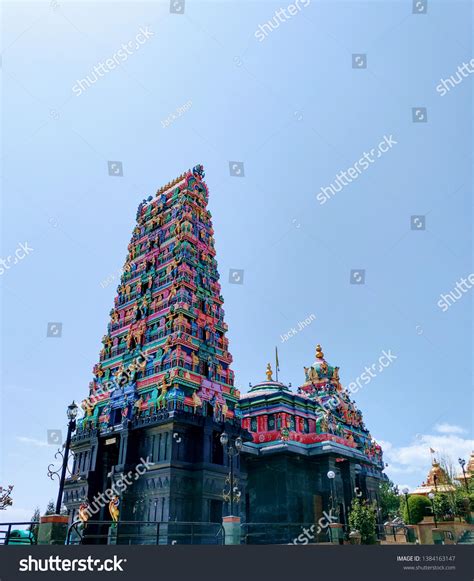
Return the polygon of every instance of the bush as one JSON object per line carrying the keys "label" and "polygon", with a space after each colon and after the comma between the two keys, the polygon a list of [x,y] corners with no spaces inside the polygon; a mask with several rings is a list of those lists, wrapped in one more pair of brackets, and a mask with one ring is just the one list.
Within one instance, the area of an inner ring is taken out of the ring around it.
{"label": "bush", "polygon": [[406,504],[405,497],[401,497],[401,506],[403,519],[406,524],[417,524],[422,521],[426,513],[428,508],[431,508],[431,504],[430,500],[426,497],[421,495],[410,495],[408,498],[408,505],[409,509],[410,519],[408,517],[407,507]]}
{"label": "bush", "polygon": [[454,512],[453,509],[452,499],[448,497],[448,495],[441,493],[436,493],[433,503],[434,503],[434,508],[436,515],[439,520],[445,519],[446,520],[452,520]]}
{"label": "bush", "polygon": [[474,494],[472,491],[469,495],[470,503],[470,510],[473,511],[474,511]]}
{"label": "bush", "polygon": [[361,544],[375,544],[376,540],[376,513],[374,507],[361,502],[358,497],[353,499],[349,516],[349,524],[352,530],[357,530],[361,535]]}

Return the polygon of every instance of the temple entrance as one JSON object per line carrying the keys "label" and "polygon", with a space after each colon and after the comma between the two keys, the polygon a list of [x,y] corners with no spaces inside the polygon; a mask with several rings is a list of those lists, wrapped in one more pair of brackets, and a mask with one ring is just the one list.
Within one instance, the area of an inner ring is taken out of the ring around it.
{"label": "temple entrance", "polygon": [[[89,502],[92,514],[84,535],[84,544],[106,544],[106,540],[109,527],[112,520],[110,514],[107,500],[100,500],[99,495],[112,486],[112,468],[118,464],[120,439],[117,435],[99,440],[96,475],[91,483],[89,495]],[[102,521],[99,523],[94,524],[94,521]]]}
{"label": "temple entrance", "polygon": [[209,522],[214,523],[222,523],[223,509],[223,501],[213,499],[209,501]]}

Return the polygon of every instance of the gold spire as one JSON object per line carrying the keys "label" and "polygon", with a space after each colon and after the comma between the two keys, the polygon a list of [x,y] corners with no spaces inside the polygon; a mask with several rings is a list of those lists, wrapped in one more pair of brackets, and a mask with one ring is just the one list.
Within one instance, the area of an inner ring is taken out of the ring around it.
{"label": "gold spire", "polygon": [[269,363],[268,362],[266,371],[267,381],[273,381],[271,364]]}
{"label": "gold spire", "polygon": [[316,359],[324,359],[324,354],[322,351],[321,345],[319,344],[317,344],[316,349]]}

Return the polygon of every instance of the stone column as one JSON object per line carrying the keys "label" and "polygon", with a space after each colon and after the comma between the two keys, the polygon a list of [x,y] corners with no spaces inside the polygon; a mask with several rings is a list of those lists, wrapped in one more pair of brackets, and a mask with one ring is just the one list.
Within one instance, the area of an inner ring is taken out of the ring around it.
{"label": "stone column", "polygon": [[120,471],[123,471],[123,468],[126,463],[127,450],[128,442],[128,427],[122,431],[120,436],[119,453],[117,465]]}
{"label": "stone column", "polygon": [[67,536],[69,516],[65,515],[45,515],[40,518],[40,520],[37,545],[64,545]]}
{"label": "stone column", "polygon": [[331,543],[338,544],[343,544],[343,525],[339,523],[331,523],[329,526],[330,535]]}
{"label": "stone column", "polygon": [[225,545],[239,545],[241,536],[241,521],[240,517],[230,515],[230,516],[223,517],[223,526],[225,534]]}

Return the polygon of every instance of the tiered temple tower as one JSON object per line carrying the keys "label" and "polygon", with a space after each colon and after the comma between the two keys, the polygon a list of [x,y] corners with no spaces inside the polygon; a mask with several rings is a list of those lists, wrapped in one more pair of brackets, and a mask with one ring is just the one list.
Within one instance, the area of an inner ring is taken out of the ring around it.
{"label": "tiered temple tower", "polygon": [[[223,302],[215,254],[211,213],[207,210],[208,194],[202,166],[198,165],[161,189],[138,206],[136,225],[130,244],[99,360],[94,368],[88,396],[82,403],[84,414],[72,443],[75,460],[72,477],[66,482],[65,501],[75,520],[81,503],[93,504],[97,495],[116,484],[143,459],[148,459],[153,466],[120,494],[120,519],[220,522],[224,512],[222,494],[228,470],[219,435],[225,430],[229,436],[241,434],[237,406],[239,392],[235,388],[224,318]],[[91,518],[105,520],[110,518],[107,503]],[[238,461],[235,472],[240,477]]]}
{"label": "tiered temple tower", "polygon": [[[94,367],[88,395],[81,404],[84,411],[71,445],[74,456],[73,476],[66,481],[64,499],[73,520],[84,515],[88,504],[94,521],[130,521],[220,523],[229,512],[229,490],[235,490],[233,518],[243,516],[246,542],[290,542],[301,525],[315,523],[331,508],[339,523],[346,524],[351,501],[356,495],[376,502],[383,468],[382,452],[365,427],[362,416],[339,381],[339,368],[328,364],[318,344],[314,363],[305,369],[305,382],[295,391],[273,379],[271,367],[267,366],[267,378],[241,397],[234,384],[216,262],[211,215],[207,209],[208,191],[200,164],[143,201],[138,207],[137,219],[98,363]],[[108,529],[108,525],[87,525],[88,535]],[[118,493],[109,506],[103,495],[109,488]],[[146,460],[146,471],[136,469]],[[265,536],[257,525],[264,522]]]}

